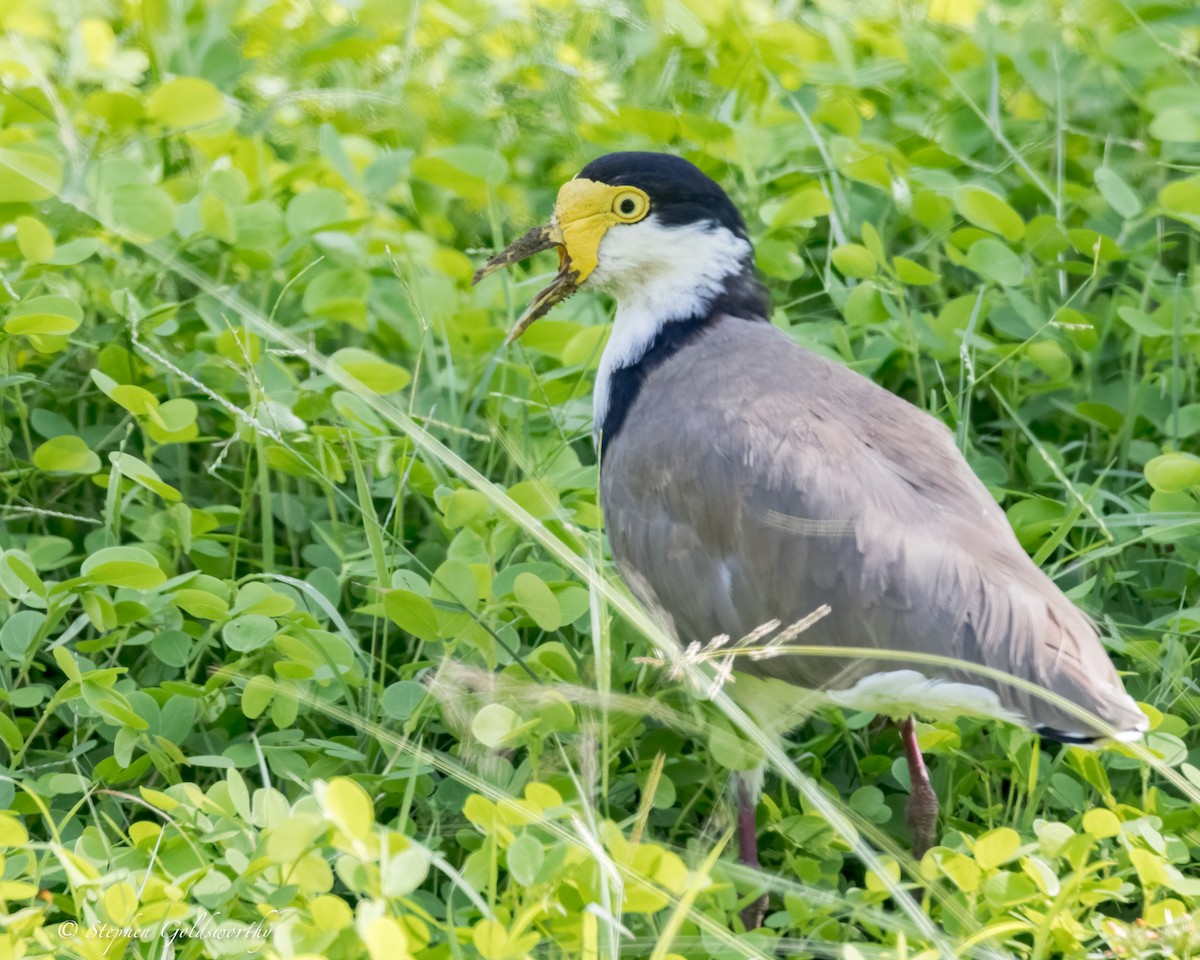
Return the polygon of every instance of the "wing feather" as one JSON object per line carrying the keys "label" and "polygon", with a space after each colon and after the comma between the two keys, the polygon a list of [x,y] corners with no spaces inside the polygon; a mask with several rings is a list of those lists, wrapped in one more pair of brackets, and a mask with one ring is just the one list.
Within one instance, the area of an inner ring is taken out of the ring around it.
{"label": "wing feather", "polygon": [[[1091,623],[1032,562],[1018,543],[1003,513],[961,456],[945,426],[858,374],[803,349],[769,325],[726,318],[649,375],[621,432],[604,456],[601,493],[614,557],[643,601],[666,611],[681,639],[705,641],[721,633],[741,636],[771,619],[794,622],[825,602],[833,612],[802,636],[801,642],[942,654],[1005,671],[1062,695],[1124,732],[1144,728],[1145,718],[1126,695]],[[746,664],[752,671],[808,687],[844,691],[873,673],[913,668],[911,663],[882,659],[789,657]],[[994,690],[1005,710],[1040,728],[1081,739],[1097,735],[1070,714],[1012,687],[962,670],[919,669],[930,676],[980,685]]]}

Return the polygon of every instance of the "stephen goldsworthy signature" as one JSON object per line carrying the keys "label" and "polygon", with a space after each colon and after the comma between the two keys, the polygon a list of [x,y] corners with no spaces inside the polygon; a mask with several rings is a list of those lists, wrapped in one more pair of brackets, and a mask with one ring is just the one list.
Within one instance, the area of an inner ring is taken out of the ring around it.
{"label": "stephen goldsworthy signature", "polygon": [[104,951],[105,957],[117,941],[148,941],[158,939],[171,943],[184,940],[225,941],[246,940],[246,953],[256,953],[261,949],[269,934],[269,927],[280,915],[273,908],[255,924],[220,925],[219,914],[202,913],[190,921],[168,921],[143,925],[141,914],[136,915],[130,922],[122,926],[96,921],[82,930],[76,920],[65,920],[58,925],[58,933],[64,939],[81,938],[109,942]]}

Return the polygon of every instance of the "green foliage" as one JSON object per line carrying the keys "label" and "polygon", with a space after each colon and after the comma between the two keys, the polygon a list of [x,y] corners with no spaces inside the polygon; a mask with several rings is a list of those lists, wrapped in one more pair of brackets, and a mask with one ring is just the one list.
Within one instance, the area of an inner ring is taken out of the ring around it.
{"label": "green foliage", "polygon": [[[613,12],[558,3],[161,3],[74,6],[53,1],[0,7],[0,435],[0,744],[0,957],[163,956],[165,929],[179,958],[245,954],[290,958],[767,957],[783,939],[816,955],[1180,956],[1196,950],[1197,856],[1200,507],[1199,404],[1200,105],[1194,74],[1200,24],[1190,3],[939,0],[926,4],[652,0]],[[504,350],[501,340],[537,282],[469,284],[480,258],[549,212],[557,185],[603,151],[642,148],[680,152],[721,181],[745,213],[781,327],[943,418],[1005,508],[1022,543],[1099,623],[1153,725],[1144,750],[1048,748],[1026,732],[968,719],[919,728],[943,805],[941,844],[913,864],[902,813],[910,785],[895,731],[824,711],[794,732],[758,807],[764,875],[738,869],[726,854],[729,771],[755,765],[771,741],[642,663],[654,631],[632,619],[605,560],[588,401],[609,305],[581,294]],[[743,935],[737,912],[766,887],[772,894],[766,930]],[[919,909],[902,888],[927,887]]]}

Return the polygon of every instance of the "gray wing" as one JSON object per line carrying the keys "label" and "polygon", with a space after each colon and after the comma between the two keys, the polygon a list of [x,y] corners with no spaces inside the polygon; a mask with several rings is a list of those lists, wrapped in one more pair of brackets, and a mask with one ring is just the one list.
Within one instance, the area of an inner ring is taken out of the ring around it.
{"label": "gray wing", "polygon": [[[620,433],[604,454],[601,481],[606,527],[618,565],[640,600],[667,613],[682,641],[705,641],[724,633],[736,638],[773,619],[792,624],[824,603],[832,612],[800,637],[800,642],[941,654],[1008,672],[1054,692],[1131,734],[1145,727],[1145,718],[1125,692],[1090,622],[1030,560],[1018,543],[1003,513],[962,457],[944,425],[857,374],[804,350],[768,324],[725,319],[649,375]],[[740,660],[737,668],[832,692],[864,690],[863,681],[893,671],[918,671],[927,677],[968,683],[994,691],[1001,714],[1069,739],[1089,740],[1098,734],[1085,723],[1030,694],[977,674],[885,659],[783,657],[753,662]]]}

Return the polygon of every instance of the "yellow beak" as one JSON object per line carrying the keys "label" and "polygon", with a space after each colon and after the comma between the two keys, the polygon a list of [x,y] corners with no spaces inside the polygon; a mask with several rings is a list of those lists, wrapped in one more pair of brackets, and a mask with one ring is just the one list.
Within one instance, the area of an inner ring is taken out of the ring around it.
{"label": "yellow beak", "polygon": [[[474,275],[473,285],[501,268],[517,263],[552,247],[557,247],[559,252],[559,271],[552,283],[538,294],[507,335],[505,344],[513,343],[533,323],[557,304],[575,293],[596,268],[600,243],[608,229],[614,224],[632,222],[645,216],[650,201],[643,191],[629,186],[615,186],[584,179],[574,179],[563,185],[558,194],[554,216],[550,224],[534,228],[491,259]],[[627,198],[636,200],[637,215],[618,212],[617,204]]]}

